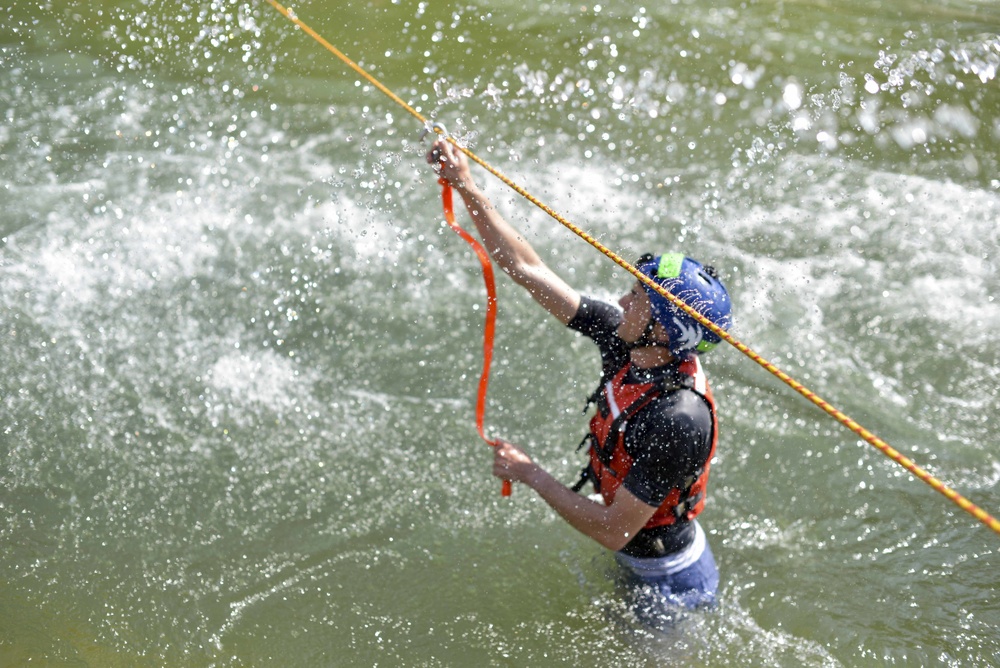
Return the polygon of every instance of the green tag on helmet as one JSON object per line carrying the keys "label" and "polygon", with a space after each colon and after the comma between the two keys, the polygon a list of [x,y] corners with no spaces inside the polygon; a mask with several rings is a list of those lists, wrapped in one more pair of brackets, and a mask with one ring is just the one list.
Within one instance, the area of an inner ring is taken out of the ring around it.
{"label": "green tag on helmet", "polygon": [[717,344],[709,342],[704,339],[697,344],[696,351],[699,353],[705,353],[715,348]]}
{"label": "green tag on helmet", "polygon": [[683,262],[685,258],[684,254],[680,253],[669,253],[661,256],[657,272],[657,277],[667,279],[676,278],[680,276]]}

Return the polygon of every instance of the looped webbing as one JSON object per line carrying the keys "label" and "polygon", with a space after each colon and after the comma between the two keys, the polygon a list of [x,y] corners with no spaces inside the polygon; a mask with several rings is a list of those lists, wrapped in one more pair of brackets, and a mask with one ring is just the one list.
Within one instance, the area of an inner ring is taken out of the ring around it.
{"label": "looped webbing", "polygon": [[[483,353],[483,365],[478,387],[475,417],[477,430],[481,438],[489,445],[496,447],[498,442],[487,437],[484,428],[485,407],[494,345],[497,301],[494,274],[489,256],[481,244],[465,230],[457,224],[454,213],[452,189],[448,181],[442,177],[438,180],[442,188],[442,201],[445,219],[450,228],[470,245],[480,262],[487,293],[487,304],[484,330]],[[511,496],[511,481],[504,479],[502,487],[502,496]]]}

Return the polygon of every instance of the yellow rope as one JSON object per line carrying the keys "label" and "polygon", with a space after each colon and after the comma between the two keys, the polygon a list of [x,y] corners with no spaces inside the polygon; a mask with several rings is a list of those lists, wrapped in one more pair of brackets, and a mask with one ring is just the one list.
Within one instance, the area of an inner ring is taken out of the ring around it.
{"label": "yellow rope", "polygon": [[[562,216],[470,150],[460,145],[450,137],[445,137],[449,142],[513,190],[590,244],[641,282],[655,291],[807,399],[850,430],[994,531],[1000,535],[1000,521],[955,491],[904,455],[744,344],[706,318],[620,257],[585,231]],[[299,19],[295,14],[273,0],[267,0],[273,7],[370,83],[428,127],[427,119]]]}

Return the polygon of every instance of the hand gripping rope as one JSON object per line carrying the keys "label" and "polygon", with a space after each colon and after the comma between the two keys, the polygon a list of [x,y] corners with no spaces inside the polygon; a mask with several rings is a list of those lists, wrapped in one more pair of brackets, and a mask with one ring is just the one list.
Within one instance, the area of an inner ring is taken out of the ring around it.
{"label": "hand gripping rope", "polygon": [[[583,230],[562,216],[468,149],[458,144],[453,138],[447,137],[449,142],[513,190],[595,248],[645,285],[658,293],[825,412],[844,426],[988,527],[1000,536],[1000,521],[964,497],[845,414],[833,406],[727,332],[723,330],[646,276]],[[363,78],[395,102],[428,128],[428,121],[425,117],[297,18],[294,14],[273,0],[266,0],[277,10]]]}

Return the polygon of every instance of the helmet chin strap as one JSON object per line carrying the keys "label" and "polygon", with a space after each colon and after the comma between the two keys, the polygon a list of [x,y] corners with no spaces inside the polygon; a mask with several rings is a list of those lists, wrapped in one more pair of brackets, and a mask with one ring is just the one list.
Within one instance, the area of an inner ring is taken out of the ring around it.
{"label": "helmet chin strap", "polygon": [[644,330],[642,335],[632,343],[628,344],[628,348],[632,350],[645,347],[657,347],[670,348],[669,341],[664,341],[654,338],[653,334],[657,321],[651,317]]}

